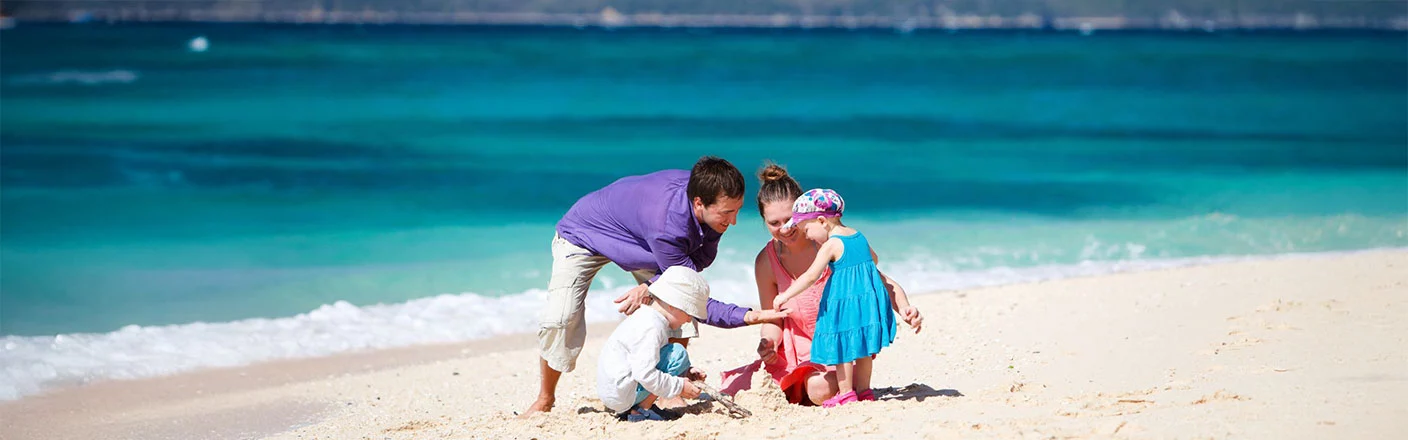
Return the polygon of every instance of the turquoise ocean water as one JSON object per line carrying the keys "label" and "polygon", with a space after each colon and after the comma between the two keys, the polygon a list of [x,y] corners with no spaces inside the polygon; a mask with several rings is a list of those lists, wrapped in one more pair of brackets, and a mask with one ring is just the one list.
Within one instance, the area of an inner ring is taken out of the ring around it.
{"label": "turquoise ocean water", "polygon": [[[848,198],[849,220],[871,238],[886,271],[916,292],[1248,258],[1408,246],[1408,40],[1402,33],[1121,33],[961,32],[642,30],[376,26],[136,25],[20,26],[0,33],[0,398],[15,398],[50,386],[360,349],[463,340],[534,329],[547,278],[552,225],[576,198],[621,176],[688,166],[702,154],[725,156],[750,175],[769,158],[786,165],[807,186],[832,187]],[[767,237],[750,199],[708,276],[722,300],[755,304],[750,261]],[[609,300],[629,282],[626,273],[608,267],[590,299],[589,320],[614,319]],[[204,53],[187,49],[198,35],[210,42]]]}

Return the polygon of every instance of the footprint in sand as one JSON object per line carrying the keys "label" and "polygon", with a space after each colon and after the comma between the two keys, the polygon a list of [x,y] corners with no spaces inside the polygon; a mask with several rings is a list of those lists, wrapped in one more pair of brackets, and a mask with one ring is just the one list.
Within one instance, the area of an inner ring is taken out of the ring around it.
{"label": "footprint in sand", "polygon": [[[1197,353],[1205,355],[1215,355],[1246,348],[1264,343],[1266,340],[1251,335],[1260,331],[1267,330],[1277,331],[1302,329],[1275,317],[1277,313],[1290,311],[1305,308],[1305,303],[1278,299],[1271,303],[1257,308],[1251,316],[1230,316],[1225,319],[1230,324],[1226,334],[1230,340],[1220,342],[1213,347]],[[1343,303],[1332,299],[1320,304],[1328,311],[1346,313],[1342,308]],[[1277,321],[1266,319],[1271,317]]]}
{"label": "footprint in sand", "polygon": [[1036,397],[1034,393],[1039,393],[1041,389],[1046,389],[1048,385],[1015,381],[1006,387],[1007,392],[1012,394],[1004,399],[1007,404],[1014,405],[1031,401]]}
{"label": "footprint in sand", "polygon": [[1238,330],[1228,331],[1228,336],[1234,336],[1235,338],[1229,341],[1220,342],[1211,348],[1199,351],[1198,354],[1207,355],[1217,355],[1226,352],[1235,351],[1258,345],[1266,341],[1262,339],[1249,336],[1243,336],[1243,332]]}
{"label": "footprint in sand", "polygon": [[1017,381],[1013,381],[1007,388],[1007,391],[1011,393],[1018,393],[1035,391],[1041,389],[1046,389],[1047,385],[1036,383],[1030,383]]}
{"label": "footprint in sand", "polygon": [[1303,302],[1277,299],[1273,303],[1262,306],[1256,309],[1257,312],[1284,312],[1298,309],[1304,306]]}
{"label": "footprint in sand", "polygon": [[1100,393],[1068,399],[1067,404],[1081,406],[1077,409],[1064,408],[1057,411],[1057,415],[1068,417],[1107,416],[1116,416],[1132,414],[1137,414],[1155,405],[1156,401],[1151,396],[1157,392],[1158,388],[1149,388],[1149,389],[1118,393]]}
{"label": "footprint in sand", "polygon": [[439,424],[431,421],[423,420],[416,420],[397,427],[384,429],[382,433],[411,432],[434,428],[439,426]]}
{"label": "footprint in sand", "polygon": [[1218,354],[1224,351],[1234,351],[1257,345],[1264,342],[1262,339],[1244,336],[1236,339],[1230,342],[1222,342],[1219,347],[1214,349],[1214,354]]}
{"label": "footprint in sand", "polygon": [[1210,396],[1204,396],[1192,402],[1191,405],[1201,405],[1215,402],[1236,401],[1243,401],[1250,400],[1250,398],[1233,393],[1226,390],[1219,390]]}

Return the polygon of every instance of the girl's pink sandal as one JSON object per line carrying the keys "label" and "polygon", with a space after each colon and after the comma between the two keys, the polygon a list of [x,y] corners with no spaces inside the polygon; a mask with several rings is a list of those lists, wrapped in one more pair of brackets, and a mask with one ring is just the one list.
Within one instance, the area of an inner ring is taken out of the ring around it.
{"label": "girl's pink sandal", "polygon": [[845,393],[839,394],[823,402],[822,406],[825,408],[830,408],[857,402],[858,400],[857,394],[853,391],[848,391]]}

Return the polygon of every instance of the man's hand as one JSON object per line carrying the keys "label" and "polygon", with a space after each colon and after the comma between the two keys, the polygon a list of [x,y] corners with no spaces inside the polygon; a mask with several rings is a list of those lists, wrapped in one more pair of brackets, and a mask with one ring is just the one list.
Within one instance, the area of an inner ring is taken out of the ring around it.
{"label": "man's hand", "polygon": [[785,309],[780,310],[750,310],[745,313],[744,320],[746,325],[754,325],[766,322],[776,322],[788,317],[789,311]]}
{"label": "man's hand", "polygon": [[632,288],[616,299],[612,302],[621,304],[619,311],[624,314],[629,315],[642,306],[648,304],[649,300],[648,285],[643,283]]}
{"label": "man's hand", "polygon": [[914,333],[919,333],[922,328],[923,318],[917,308],[911,306],[901,309],[901,315],[902,319],[905,323],[913,328]]}
{"label": "man's hand", "polygon": [[760,359],[766,364],[771,364],[777,360],[776,345],[773,341],[767,338],[761,338],[758,345],[757,350]]}
{"label": "man's hand", "polygon": [[692,382],[686,381],[683,387],[681,392],[680,397],[690,399],[697,399],[701,392],[699,388],[695,386]]}

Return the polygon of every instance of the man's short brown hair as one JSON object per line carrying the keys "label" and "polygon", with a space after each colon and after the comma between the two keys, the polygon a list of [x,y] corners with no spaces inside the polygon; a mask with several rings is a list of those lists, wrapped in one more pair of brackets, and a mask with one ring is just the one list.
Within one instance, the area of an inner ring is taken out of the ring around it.
{"label": "man's short brown hair", "polygon": [[705,156],[698,160],[691,171],[687,187],[687,195],[691,202],[696,198],[700,199],[705,206],[709,206],[715,203],[720,196],[741,199],[745,190],[745,180],[740,171],[732,164],[726,160],[713,156]]}

